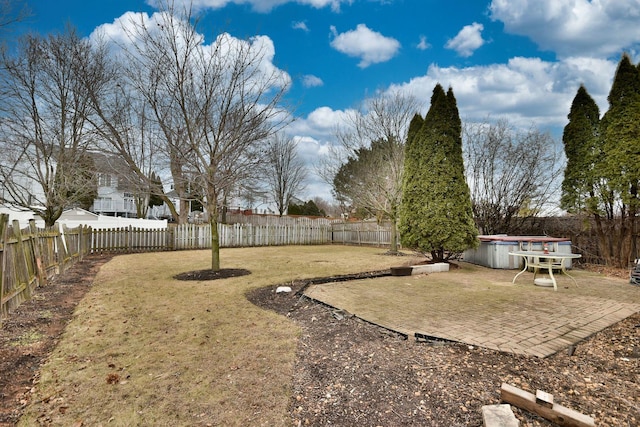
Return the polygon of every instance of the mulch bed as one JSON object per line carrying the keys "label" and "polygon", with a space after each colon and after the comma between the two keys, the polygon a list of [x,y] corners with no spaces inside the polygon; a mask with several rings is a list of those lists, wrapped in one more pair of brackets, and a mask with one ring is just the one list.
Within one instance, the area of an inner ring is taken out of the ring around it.
{"label": "mulch bed", "polygon": [[181,273],[173,277],[177,280],[188,281],[202,281],[217,280],[227,278],[238,277],[251,274],[250,270],[242,269],[223,269],[217,270],[206,269],[202,270],[199,270]]}
{"label": "mulch bed", "polygon": [[[623,426],[640,425],[640,314],[636,314],[580,343],[571,354],[562,352],[545,359],[511,355],[462,344],[436,341],[416,342],[362,321],[348,313],[314,302],[302,296],[301,291],[313,281],[300,281],[286,284],[294,290],[290,293],[275,293],[276,286],[255,290],[247,296],[253,303],[287,316],[302,328],[297,354],[290,407],[292,424],[298,426],[313,425],[482,426],[481,405],[499,403],[499,386],[505,382],[531,392],[540,389],[553,394],[557,403],[594,417],[597,425]],[[40,367],[55,346],[75,307],[89,289],[97,270],[111,257],[90,257],[69,270],[52,284],[38,289],[34,298],[18,308],[0,327],[0,426],[14,425],[28,401]],[[549,426],[553,424],[525,411],[513,408],[522,426]],[[331,280],[350,280],[348,275],[328,279],[319,279],[313,283]]]}

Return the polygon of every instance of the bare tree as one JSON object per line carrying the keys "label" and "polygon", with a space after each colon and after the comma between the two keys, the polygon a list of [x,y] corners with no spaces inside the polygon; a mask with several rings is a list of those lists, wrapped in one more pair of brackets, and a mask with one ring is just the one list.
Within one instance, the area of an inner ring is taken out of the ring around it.
{"label": "bare tree", "polygon": [[470,187],[475,221],[483,234],[507,233],[516,232],[526,219],[549,212],[553,196],[558,194],[559,178],[562,173],[562,156],[559,146],[548,133],[544,133],[533,127],[525,131],[515,130],[505,119],[493,123],[465,124],[463,132],[465,167],[468,183]]}
{"label": "bare tree", "polygon": [[3,55],[2,86],[8,95],[3,106],[4,115],[0,131],[3,156],[0,162],[0,176],[3,182],[5,194],[8,201],[31,209],[43,218],[47,226],[52,226],[65,208],[82,205],[95,196],[96,186],[87,151],[91,138],[86,126],[88,103],[87,95],[75,72],[76,68],[86,66],[93,60],[95,53],[86,41],[79,38],[73,29],[68,29],[65,33],[44,38],[36,36],[26,36],[21,42],[16,56]]}
{"label": "bare tree", "polygon": [[[77,70],[77,74],[82,82],[87,92],[90,107],[87,120],[96,136],[95,149],[111,158],[117,160],[102,162],[107,165],[113,164],[114,173],[118,174],[120,179],[125,180],[127,188],[134,194],[138,216],[145,217],[150,199],[159,198],[165,202],[176,219],[178,215],[172,201],[165,193],[155,172],[163,167],[162,157],[163,147],[160,143],[160,134],[151,108],[132,82],[125,73],[126,69],[118,56],[114,57],[106,41],[96,37],[92,42],[93,49],[100,53],[89,67],[83,67]],[[127,170],[123,170],[122,164],[126,164]]]}
{"label": "bare tree", "polygon": [[262,160],[263,147],[268,138],[282,126],[288,115],[283,113],[279,105],[289,85],[289,76],[269,64],[270,47],[263,38],[239,40],[223,32],[210,45],[204,45],[204,38],[197,30],[197,21],[189,9],[177,10],[170,4],[154,17],[155,21],[151,24],[141,17],[127,30],[131,47],[126,54],[133,60],[136,76],[130,72],[129,78],[150,107],[170,166],[174,186],[183,190],[187,182],[198,189],[192,192],[206,208],[211,226],[212,257],[211,262],[212,270],[220,270],[218,223],[219,204],[231,190],[239,188],[241,181],[255,171]]}
{"label": "bare tree", "polygon": [[335,217],[339,217],[342,212],[339,206],[334,202],[323,199],[322,197],[316,196],[312,200],[321,211],[324,211],[327,216],[335,218]]}
{"label": "bare tree", "polygon": [[31,15],[31,11],[25,0],[0,0],[0,30],[5,30],[13,24],[22,21]]}
{"label": "bare tree", "polygon": [[297,144],[293,139],[282,134],[278,133],[271,138],[267,147],[266,158],[265,171],[269,192],[276,204],[280,217],[284,214],[292,198],[304,189],[307,176],[307,172],[304,164],[297,154]]}
{"label": "bare tree", "polygon": [[365,100],[361,109],[347,114],[347,126],[337,130],[338,147],[333,153],[334,160],[322,176],[331,178],[334,194],[340,202],[369,212],[380,220],[387,219],[391,221],[391,253],[397,253],[397,230],[398,210],[402,194],[402,174],[404,162],[404,144],[410,120],[419,109],[419,104],[416,98],[399,92],[393,92]]}
{"label": "bare tree", "polygon": [[119,158],[118,163],[125,162],[130,170],[121,178],[128,180],[127,186],[134,191],[138,215],[145,215],[147,205],[150,199],[160,198],[168,207],[173,217],[180,222],[187,219],[187,187],[188,179],[180,168],[175,179],[179,186],[182,210],[178,211],[172,200],[165,192],[161,181],[155,173],[162,170],[167,162],[168,145],[163,130],[159,125],[156,112],[153,104],[149,102],[149,97],[153,90],[148,88],[158,84],[158,80],[150,80],[152,75],[159,75],[155,66],[140,59],[136,53],[122,50],[128,46],[118,46],[99,34],[92,36],[92,48],[100,53],[89,67],[84,67],[76,70],[89,96],[90,112],[87,118],[97,138],[97,148],[100,152]]}

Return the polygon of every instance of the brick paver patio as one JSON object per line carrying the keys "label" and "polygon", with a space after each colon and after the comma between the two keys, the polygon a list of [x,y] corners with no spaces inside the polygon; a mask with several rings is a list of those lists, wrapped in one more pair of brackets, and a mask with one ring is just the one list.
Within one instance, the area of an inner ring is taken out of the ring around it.
{"label": "brick paver patio", "polygon": [[435,338],[460,342],[506,352],[541,357],[552,355],[635,313],[640,311],[640,287],[633,286],[623,279],[608,278],[582,271],[571,272],[578,282],[577,288],[566,276],[558,279],[559,290],[534,286],[532,282],[533,274],[524,273],[513,286],[511,280],[517,271],[493,270],[462,263],[463,268],[455,271],[420,276],[390,277],[317,285],[308,288],[304,295],[333,307],[342,309],[364,320],[411,337]]}

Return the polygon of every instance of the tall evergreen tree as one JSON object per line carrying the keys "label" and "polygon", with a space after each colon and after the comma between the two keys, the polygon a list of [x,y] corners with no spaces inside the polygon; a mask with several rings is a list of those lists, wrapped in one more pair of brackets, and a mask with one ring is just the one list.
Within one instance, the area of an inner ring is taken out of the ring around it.
{"label": "tall evergreen tree", "polygon": [[608,99],[610,108],[603,117],[601,124],[601,131],[604,141],[604,160],[602,164],[601,175],[608,183],[612,197],[618,200],[619,210],[614,217],[620,222],[616,229],[617,234],[615,245],[617,252],[612,255],[620,266],[627,266],[632,257],[638,257],[638,249],[634,247],[635,241],[633,236],[637,235],[637,216],[640,210],[640,199],[638,193],[640,181],[640,70],[632,64],[629,56],[625,54],[620,60]]}
{"label": "tall evergreen tree", "polygon": [[435,261],[442,261],[469,248],[477,245],[477,229],[473,220],[470,192],[464,176],[462,153],[461,122],[452,88],[446,94],[439,83],[434,89],[431,101],[431,106],[424,120],[419,115],[415,116],[410,125],[406,147],[403,186],[403,198],[400,210],[400,226],[401,240],[404,245],[424,253],[430,253]]}
{"label": "tall evergreen tree", "polygon": [[[609,108],[594,133],[593,128],[597,121],[597,108],[584,89],[580,88],[569,115],[570,122],[565,129],[563,139],[568,160],[563,185],[562,205],[565,209],[577,211],[584,208],[592,216],[598,237],[599,255],[610,265],[626,268],[632,259],[639,256],[634,237],[638,234],[637,216],[640,212],[640,199],[637,194],[640,183],[640,89],[640,68],[633,65],[628,55],[624,54],[619,63],[608,98]],[[580,205],[583,196],[588,192],[587,202],[585,206]]]}
{"label": "tall evergreen tree", "polygon": [[595,165],[601,157],[601,142],[599,135],[600,112],[597,105],[584,86],[581,85],[572,103],[568,117],[569,123],[565,126],[562,139],[567,160],[562,186],[561,207],[572,213],[585,212],[596,212],[598,204],[597,199],[595,199],[598,180],[595,175]]}
{"label": "tall evergreen tree", "polygon": [[424,121],[423,117],[420,114],[416,113],[412,119],[409,126],[407,134],[407,140],[405,146],[405,153],[409,149],[408,146],[413,144],[423,125]]}
{"label": "tall evergreen tree", "polygon": [[625,204],[632,205],[637,208],[637,190],[640,177],[640,108],[640,73],[637,67],[632,64],[629,56],[625,54],[619,63],[608,98],[609,104],[609,109],[602,119],[602,126],[601,130],[604,138],[605,160],[602,175],[608,179],[614,191],[619,194]]}

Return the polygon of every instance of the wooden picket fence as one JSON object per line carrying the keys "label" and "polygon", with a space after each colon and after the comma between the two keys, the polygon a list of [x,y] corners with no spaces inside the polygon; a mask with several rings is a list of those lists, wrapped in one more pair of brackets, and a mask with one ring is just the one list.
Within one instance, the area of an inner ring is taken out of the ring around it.
{"label": "wooden picket fence", "polygon": [[79,227],[75,229],[56,230],[38,229],[32,220],[28,227],[21,229],[17,220],[10,225],[8,215],[0,213],[0,321],[23,302],[31,298],[32,293],[37,286],[44,286],[55,276],[67,269],[70,265],[79,260],[91,250],[91,229],[87,227]]}
{"label": "wooden picket fence", "polygon": [[[181,224],[162,229],[144,229],[129,227],[93,230],[92,253],[117,253],[182,250],[189,249],[206,249],[211,248],[211,226],[207,224]],[[330,224],[301,225],[297,224],[281,225],[258,225],[237,223],[235,224],[218,224],[219,242],[221,248],[290,245],[330,244]]]}
{"label": "wooden picket fence", "polygon": [[366,221],[360,221],[358,222],[336,222],[331,225],[331,242],[337,244],[344,244],[370,246],[385,247],[390,246],[391,238],[391,223],[387,222],[382,224],[376,222]]}

